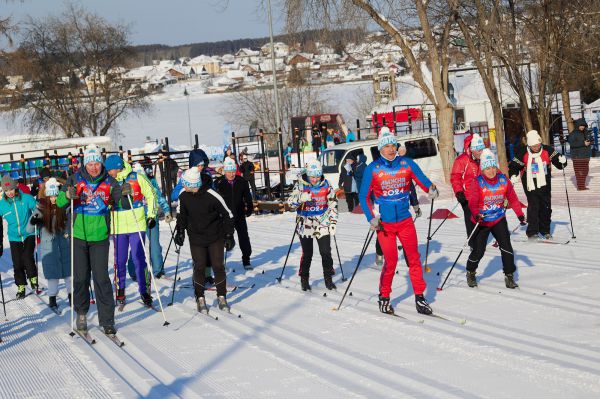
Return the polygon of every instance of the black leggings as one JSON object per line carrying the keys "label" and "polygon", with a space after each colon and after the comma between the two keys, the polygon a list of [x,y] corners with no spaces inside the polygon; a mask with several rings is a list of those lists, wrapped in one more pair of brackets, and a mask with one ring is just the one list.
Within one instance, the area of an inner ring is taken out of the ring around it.
{"label": "black leggings", "polygon": [[469,242],[469,244],[473,249],[469,256],[466,267],[468,271],[475,272],[479,263],[485,252],[487,245],[490,232],[498,243],[501,255],[503,266],[503,270],[505,274],[511,274],[516,271],[516,267],[514,261],[513,249],[510,240],[510,234],[507,223],[506,218],[504,218],[493,226],[483,226],[479,225],[476,231]]}
{"label": "black leggings", "polygon": [[[324,276],[331,276],[334,274],[333,263],[331,252],[330,235],[325,235],[317,239],[320,254],[322,259],[323,271]],[[301,259],[299,275],[308,277],[310,273],[310,269],[313,252],[313,238],[301,236],[300,240],[302,248],[302,257]]]}
{"label": "black leggings", "polygon": [[10,241],[11,256],[13,263],[15,285],[27,285],[27,278],[37,277],[38,273],[36,264],[34,258],[35,236],[29,236],[22,242],[17,241],[17,242]]}
{"label": "black leggings", "polygon": [[190,244],[190,248],[194,265],[193,273],[194,291],[196,297],[204,297],[205,271],[209,261],[209,255],[214,273],[214,277],[218,296],[226,296],[226,275],[224,265],[224,240],[221,238],[207,246],[199,246]]}

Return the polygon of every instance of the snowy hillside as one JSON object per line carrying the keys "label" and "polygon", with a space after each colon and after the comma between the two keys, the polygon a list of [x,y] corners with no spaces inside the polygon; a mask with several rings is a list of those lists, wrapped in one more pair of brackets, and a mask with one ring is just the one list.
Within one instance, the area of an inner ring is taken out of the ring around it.
{"label": "snowy hillside", "polygon": [[[400,258],[391,296],[399,314],[407,319],[382,315],[376,306],[379,272],[374,263],[374,244],[370,247],[341,310],[334,311],[349,281],[342,282],[336,258],[338,292],[325,292],[319,255],[314,256],[311,277],[313,293],[302,293],[297,275],[301,249],[295,241],[281,285],[277,282],[294,227],[294,214],[251,216],[249,225],[255,270],[243,273],[238,247],[228,256],[228,282],[233,285],[256,286],[229,294],[232,311],[242,317],[225,315],[216,308],[214,291],[206,294],[216,320],[196,313],[191,290],[191,260],[187,241],[182,249],[179,266],[180,279],[173,306],[165,309],[170,325],[164,328],[161,315],[143,307],[137,300],[137,285],[129,280],[127,308],[117,315],[117,329],[126,346],[117,348],[94,327],[91,332],[99,342],[91,348],[82,339],[69,337],[69,314],[64,289],[59,300],[63,313],[59,318],[46,307],[46,295],[16,301],[8,243],[0,262],[8,317],[0,322],[0,398],[88,398],[141,397],[166,398],[253,398],[276,397],[297,398],[406,398],[600,398],[600,292],[598,192],[586,199],[572,189],[573,217],[577,238],[566,245],[514,242],[520,288],[511,292],[504,287],[499,251],[490,244],[479,270],[480,288],[468,288],[464,277],[465,253],[441,293],[436,290],[451,266],[466,238],[462,218],[448,220],[431,241],[426,296],[436,313],[450,320],[417,315],[404,261]],[[350,278],[368,230],[363,215],[341,213],[337,237],[345,277]],[[567,207],[557,198],[553,214],[553,233],[557,242],[571,238]],[[428,220],[424,216],[416,221],[422,256],[425,252]],[[164,305],[170,301],[172,281],[161,279],[158,283]],[[173,277],[178,256],[171,249],[166,264],[167,275]],[[452,209],[448,186],[440,186],[444,197],[435,207]],[[169,240],[169,228],[163,224],[161,241],[165,250]],[[92,305],[89,316],[90,325],[97,325],[96,308]],[[557,178],[552,188],[557,197],[563,186]],[[510,228],[518,223],[512,211],[508,218]],[[595,164],[591,179],[600,179],[600,172]],[[424,214],[430,210],[426,198],[422,196]],[[523,230],[515,232],[516,238],[524,236]]]}

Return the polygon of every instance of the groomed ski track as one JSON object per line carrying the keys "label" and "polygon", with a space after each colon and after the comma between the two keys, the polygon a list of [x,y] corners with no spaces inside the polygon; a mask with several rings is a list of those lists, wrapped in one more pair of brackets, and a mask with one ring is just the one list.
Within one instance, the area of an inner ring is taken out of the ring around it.
{"label": "groomed ski track", "polygon": [[[63,314],[57,317],[36,295],[7,303],[8,321],[1,320],[0,367],[0,397],[63,397],[248,398],[281,397],[291,398],[406,397],[429,398],[594,398],[600,396],[600,332],[598,244],[599,228],[589,223],[597,209],[577,208],[573,214],[578,238],[567,245],[548,246],[514,242],[520,289],[508,290],[504,286],[498,249],[489,245],[478,271],[479,288],[468,289],[464,276],[465,252],[441,293],[436,291],[465,240],[463,219],[448,220],[430,243],[427,297],[435,312],[455,320],[467,319],[466,325],[417,315],[405,265],[401,252],[392,293],[394,307],[408,321],[379,314],[376,303],[379,273],[374,267],[374,243],[369,250],[340,311],[335,311],[356,264],[368,228],[363,215],[341,214],[337,237],[347,282],[342,282],[334,247],[337,292],[329,292],[324,288],[320,258],[315,248],[311,273],[312,294],[300,291],[297,273],[301,250],[296,239],[281,285],[277,282],[294,226],[294,214],[250,217],[249,228],[253,249],[253,271],[243,271],[238,247],[228,255],[229,283],[256,285],[253,289],[238,290],[228,297],[234,313],[242,315],[241,319],[218,310],[214,291],[206,294],[210,312],[220,318],[216,321],[195,313],[192,289],[177,289],[173,306],[165,309],[170,326],[162,327],[162,316],[138,303],[137,285],[128,279],[127,304],[123,313],[116,312],[118,335],[126,344],[120,349],[97,329],[96,307],[92,304],[88,317],[91,333],[98,342],[93,346],[68,335],[70,315],[62,285],[59,302]],[[0,265],[7,300],[15,297],[11,264],[7,249]],[[570,237],[567,208],[554,208],[555,237]],[[190,283],[192,264],[187,240],[181,251],[180,284]],[[427,221],[424,216],[416,221],[421,252],[424,256]],[[165,306],[170,300],[172,280],[158,284]],[[174,275],[176,255],[172,250],[167,259],[166,273]],[[161,227],[163,250],[170,239],[167,225]],[[452,209],[453,203],[443,199],[436,206]],[[514,214],[509,214],[509,228],[517,223]],[[423,200],[424,213],[430,206]]]}

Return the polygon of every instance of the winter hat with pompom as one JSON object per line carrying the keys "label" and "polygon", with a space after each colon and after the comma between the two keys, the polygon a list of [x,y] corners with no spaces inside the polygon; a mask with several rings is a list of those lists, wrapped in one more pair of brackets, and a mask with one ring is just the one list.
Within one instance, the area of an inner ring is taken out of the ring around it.
{"label": "winter hat with pompom", "polygon": [[317,160],[312,160],[307,163],[306,170],[306,172],[307,176],[312,177],[319,177],[323,175],[321,163]]}
{"label": "winter hat with pompom", "polygon": [[103,160],[102,155],[100,150],[96,145],[92,144],[88,146],[84,152],[83,162],[84,166],[91,162],[98,162],[102,164]]}
{"label": "winter hat with pompom", "polygon": [[397,140],[395,136],[390,130],[388,127],[382,127],[380,130],[379,134],[378,143],[378,150],[380,150],[387,145],[391,144],[396,145],[397,145]]}
{"label": "winter hat with pompom", "polygon": [[479,134],[475,133],[472,138],[470,145],[470,149],[472,150],[479,151],[486,149],[483,139]]}
{"label": "winter hat with pompom", "polygon": [[492,151],[486,148],[482,151],[480,158],[480,166],[481,170],[484,170],[491,167],[497,167],[498,165],[496,158],[492,152]]}
{"label": "winter hat with pompom", "polygon": [[224,160],[223,164],[224,166],[223,168],[224,172],[236,172],[237,168],[237,166],[234,160],[228,157],[227,156]]}
{"label": "winter hat with pompom", "polygon": [[59,195],[60,185],[60,183],[54,178],[50,178],[49,180],[44,183],[45,193],[46,197],[55,197]]}
{"label": "winter hat with pompom", "polygon": [[193,167],[187,170],[182,176],[182,186],[189,188],[200,188],[202,183],[201,180],[201,176],[198,168]]}

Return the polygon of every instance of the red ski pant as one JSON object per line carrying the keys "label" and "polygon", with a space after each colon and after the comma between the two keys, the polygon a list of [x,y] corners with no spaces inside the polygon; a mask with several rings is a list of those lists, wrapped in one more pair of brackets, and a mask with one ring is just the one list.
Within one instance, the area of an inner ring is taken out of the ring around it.
{"label": "red ski pant", "polygon": [[383,230],[378,231],[377,236],[384,255],[385,262],[381,273],[379,290],[382,297],[389,297],[391,293],[391,287],[398,259],[398,251],[396,238],[398,238],[403,247],[409,268],[409,274],[415,295],[420,295],[426,290],[426,284],[423,278],[422,266],[418,249],[418,243],[416,231],[412,218],[409,217],[399,222],[391,223],[382,222]]}

